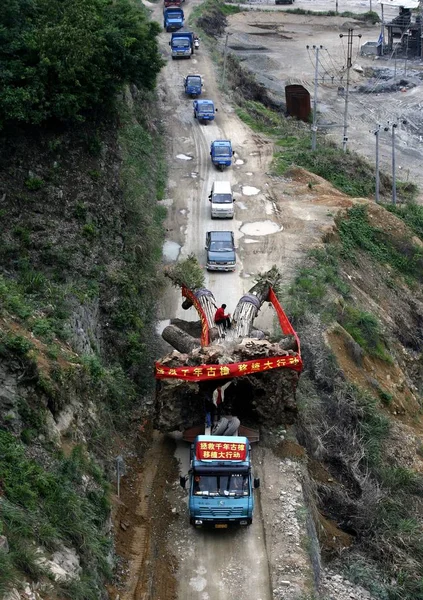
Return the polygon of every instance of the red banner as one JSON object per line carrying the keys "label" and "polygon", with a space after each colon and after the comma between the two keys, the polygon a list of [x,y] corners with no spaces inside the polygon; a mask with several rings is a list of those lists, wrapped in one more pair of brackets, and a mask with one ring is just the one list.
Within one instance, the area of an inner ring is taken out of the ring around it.
{"label": "red banner", "polygon": [[286,335],[292,335],[296,338],[298,353],[300,356],[300,341],[298,336],[292,326],[272,288],[270,288],[268,299],[272,304],[277,314],[282,331]]}
{"label": "red banner", "polygon": [[236,460],[245,461],[247,452],[246,443],[236,443],[214,442],[206,441],[204,442],[200,442],[196,444],[196,458],[199,460],[215,460],[234,461]]}
{"label": "red banner", "polygon": [[194,293],[190,289],[183,286],[182,289],[182,295],[190,300],[197,311],[199,315],[201,322],[201,329],[202,327],[201,336],[201,346],[209,346],[209,329],[207,321],[206,316],[202,307]]}
{"label": "red banner", "polygon": [[[303,366],[300,351],[300,340],[287,317],[272,288],[270,288],[268,299],[272,304],[277,314],[282,331],[286,335],[293,335],[297,343],[298,352],[294,355],[276,356],[235,363],[206,365],[174,367],[167,367],[158,362],[155,363],[155,378],[160,379],[172,378],[190,381],[203,381],[207,380],[231,378],[254,374],[280,368],[288,368],[301,373]],[[201,344],[206,347],[209,343],[209,327],[202,307],[198,300],[190,289],[183,287],[182,294],[191,301],[200,316],[202,327]]]}
{"label": "red banner", "polygon": [[212,365],[202,365],[190,367],[186,366],[180,367],[168,367],[163,365],[158,362],[155,363],[155,377],[158,379],[173,378],[191,381],[199,381],[228,378],[243,376],[280,368],[289,368],[300,372],[302,369],[302,362],[299,355],[280,356],[263,358],[237,363],[230,363],[223,365],[216,364]]}

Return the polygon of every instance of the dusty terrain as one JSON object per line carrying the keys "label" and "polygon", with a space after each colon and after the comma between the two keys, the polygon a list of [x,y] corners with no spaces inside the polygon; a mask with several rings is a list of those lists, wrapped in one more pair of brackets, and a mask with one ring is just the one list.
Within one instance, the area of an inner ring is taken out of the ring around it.
{"label": "dusty terrain", "polygon": [[[408,60],[387,56],[380,58],[360,56],[360,46],[367,41],[377,41],[381,25],[369,25],[341,17],[325,17],[291,14],[282,10],[268,12],[274,5],[251,2],[248,6],[254,9],[229,17],[229,49],[241,59],[243,66],[251,70],[259,81],[267,87],[277,102],[285,103],[284,89],[286,84],[301,83],[314,96],[315,57],[311,46],[320,46],[318,100],[318,127],[337,143],[342,144],[345,98],[338,94],[338,87],[345,87],[347,46],[345,36],[349,28],[354,28],[354,34],[363,36],[354,38],[352,61],[359,71],[351,69],[351,90],[349,106],[348,147],[359,152],[371,161],[375,162],[375,130],[380,125],[382,129],[380,136],[380,165],[386,172],[391,173],[392,141],[391,132],[383,131],[384,127],[396,120],[402,122],[396,133],[397,179],[414,181],[423,191],[423,176],[421,170],[423,158],[423,128],[422,109],[423,65],[419,59]],[[397,92],[376,93],[377,86],[389,78],[393,78],[403,83]],[[332,3],[300,1],[294,6],[311,10],[334,10]],[[339,10],[363,12],[365,3],[353,2],[340,6]],[[397,15],[396,9],[389,7],[385,12],[386,22]],[[408,88],[405,82],[409,82],[416,87]],[[258,7],[267,9],[259,12]],[[360,91],[363,85],[366,91]],[[368,69],[373,69],[373,76]]]}

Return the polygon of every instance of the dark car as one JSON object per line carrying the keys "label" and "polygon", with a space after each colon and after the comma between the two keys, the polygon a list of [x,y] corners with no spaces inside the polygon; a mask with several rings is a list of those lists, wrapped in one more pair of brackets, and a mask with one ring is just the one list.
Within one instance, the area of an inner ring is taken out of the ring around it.
{"label": "dark car", "polygon": [[207,261],[206,266],[207,270],[230,271],[234,271],[236,267],[236,257],[233,231],[209,231],[206,235],[206,241]]}

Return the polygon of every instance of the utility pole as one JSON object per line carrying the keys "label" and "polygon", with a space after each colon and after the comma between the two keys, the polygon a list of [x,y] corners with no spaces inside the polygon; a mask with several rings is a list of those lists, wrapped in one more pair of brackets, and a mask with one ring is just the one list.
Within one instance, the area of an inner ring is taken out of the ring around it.
{"label": "utility pole", "polygon": [[226,36],[224,50],[224,61],[223,65],[222,82],[221,84],[223,89],[225,82],[226,67],[227,55],[227,50],[229,33],[226,33]]}
{"label": "utility pole", "polygon": [[409,38],[409,31],[407,31],[406,36],[407,34],[406,49],[405,63],[404,70],[404,77],[408,76],[407,75],[407,66],[408,56]]}
{"label": "utility pole", "polygon": [[[397,200],[396,187],[396,163],[395,148],[395,144],[396,130],[400,122],[397,121],[391,124],[390,125],[388,121],[388,125],[384,129],[385,131],[389,131],[389,124],[391,128],[392,150],[392,204],[396,205]],[[401,123],[405,125],[407,122],[406,120],[402,120]]]}
{"label": "utility pole", "polygon": [[315,67],[314,88],[313,111],[312,137],[312,151],[316,151],[317,141],[317,105],[318,83],[319,59],[319,50],[323,46],[317,47],[319,46],[312,46],[315,51]]}
{"label": "utility pole", "polygon": [[395,149],[395,132],[398,125],[397,123],[393,123],[392,126],[392,202],[395,206],[396,204],[396,170]]}
{"label": "utility pole", "polygon": [[338,0],[336,0],[335,12],[337,16],[338,13]]}
{"label": "utility pole", "polygon": [[376,170],[375,193],[375,199],[376,203],[379,203],[380,187],[380,182],[379,159],[379,142],[380,126],[379,124],[377,128],[374,132],[376,143]]}
{"label": "utility pole", "polygon": [[[347,55],[347,74],[345,94],[344,122],[343,125],[343,151],[346,152],[348,139],[347,133],[348,129],[348,107],[349,97],[350,75],[350,70],[352,66],[352,54],[353,38],[355,37],[362,38],[360,33],[357,37],[353,33],[354,29],[349,29],[348,32]],[[343,34],[340,34],[340,38],[343,38]]]}

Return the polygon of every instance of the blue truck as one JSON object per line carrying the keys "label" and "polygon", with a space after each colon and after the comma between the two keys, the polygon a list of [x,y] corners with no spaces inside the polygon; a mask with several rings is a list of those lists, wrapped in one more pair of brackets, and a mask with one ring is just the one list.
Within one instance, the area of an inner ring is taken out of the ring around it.
{"label": "blue truck", "polygon": [[193,103],[194,114],[194,118],[199,120],[200,123],[206,124],[210,121],[214,120],[215,114],[217,111],[212,100],[195,100]]}
{"label": "blue truck", "polygon": [[164,20],[164,28],[167,32],[176,31],[182,28],[184,24],[184,13],[182,9],[178,7],[173,6],[165,9],[163,14]]}
{"label": "blue truck", "polygon": [[181,31],[172,34],[169,43],[171,50],[172,59],[179,58],[191,58],[191,56],[194,52],[194,36],[193,32]]}
{"label": "blue truck", "polygon": [[237,436],[222,436],[198,435],[191,447],[191,459],[188,477],[180,476],[180,484],[184,489],[189,481],[189,513],[190,523],[197,528],[208,526],[218,529],[225,529],[232,525],[248,526],[252,524],[254,505],[254,490],[260,486],[260,480],[253,478],[251,459],[251,448],[247,437]]}
{"label": "blue truck", "polygon": [[201,75],[195,74],[189,74],[184,79],[184,86],[185,94],[192,97],[197,97],[202,94],[202,90],[203,84]]}
{"label": "blue truck", "polygon": [[232,158],[234,154],[230,140],[216,140],[211,143],[210,153],[212,162],[217,168],[223,171],[225,167],[231,166],[232,162]]}

